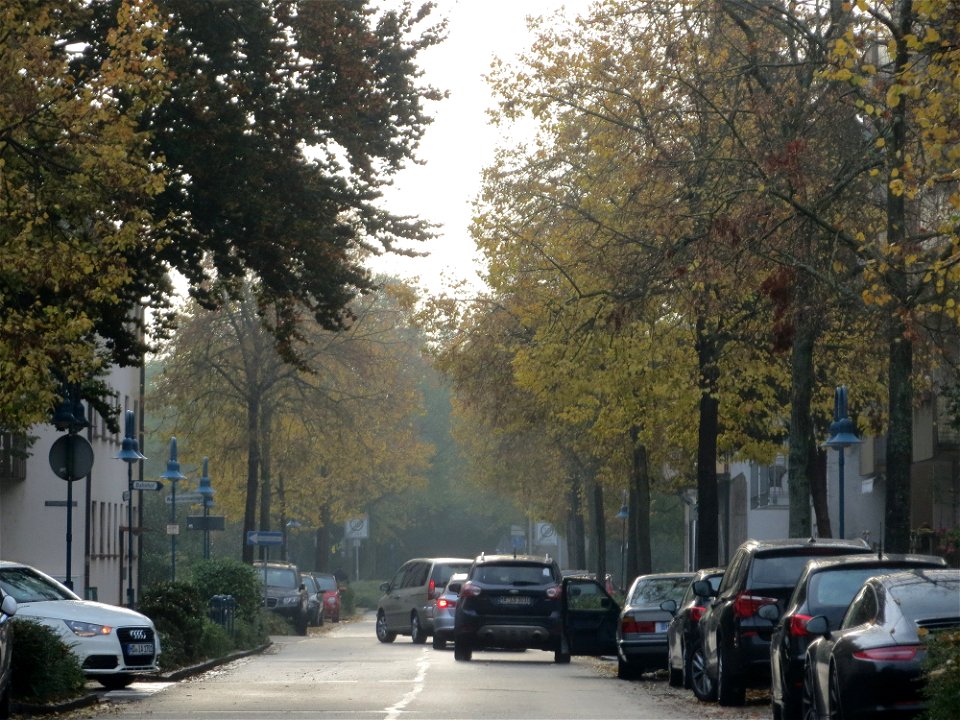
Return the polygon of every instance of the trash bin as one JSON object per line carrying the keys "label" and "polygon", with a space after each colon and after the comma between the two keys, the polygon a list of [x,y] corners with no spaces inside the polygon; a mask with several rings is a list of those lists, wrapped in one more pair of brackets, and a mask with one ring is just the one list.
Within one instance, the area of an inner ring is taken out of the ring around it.
{"label": "trash bin", "polygon": [[208,603],[208,617],[214,622],[225,628],[228,634],[233,636],[234,632],[234,621],[237,603],[232,595],[221,594],[211,597]]}

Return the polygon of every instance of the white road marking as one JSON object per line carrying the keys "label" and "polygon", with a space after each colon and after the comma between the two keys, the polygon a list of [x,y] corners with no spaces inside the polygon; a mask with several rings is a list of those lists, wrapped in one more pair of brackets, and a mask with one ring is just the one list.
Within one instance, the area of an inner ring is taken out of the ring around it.
{"label": "white road marking", "polygon": [[423,648],[417,666],[417,674],[413,681],[413,688],[401,698],[401,700],[394,705],[386,709],[384,720],[397,720],[403,711],[424,689],[426,674],[430,664],[430,655],[425,647]]}

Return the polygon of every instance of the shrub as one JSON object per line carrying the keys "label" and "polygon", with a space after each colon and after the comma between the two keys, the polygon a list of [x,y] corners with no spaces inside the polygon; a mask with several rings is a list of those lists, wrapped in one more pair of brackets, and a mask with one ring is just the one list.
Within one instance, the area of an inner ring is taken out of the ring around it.
{"label": "shrub", "polygon": [[218,559],[200,562],[193,568],[193,582],[203,597],[208,600],[215,595],[231,595],[237,603],[236,618],[251,622],[256,620],[260,614],[263,595],[260,580],[254,568],[239,561],[228,559]]}
{"label": "shrub", "polygon": [[939,632],[928,642],[928,654],[924,661],[926,680],[924,692],[928,702],[927,720],[953,720],[960,705],[960,630]]}
{"label": "shrub", "polygon": [[37,622],[20,618],[13,618],[12,626],[14,649],[12,654],[11,697],[22,702],[42,704],[76,697],[84,689],[85,679],[76,657],[56,632]]}
{"label": "shrub", "polygon": [[344,588],[344,595],[349,590],[352,595],[354,606],[351,610],[351,614],[356,607],[372,609],[376,608],[380,598],[383,594],[380,588],[382,580],[371,580],[367,581],[356,581]]}
{"label": "shrub", "polygon": [[138,610],[153,620],[161,637],[161,647],[160,666],[165,669],[191,664],[203,658],[201,645],[207,611],[206,601],[194,585],[178,581],[159,583],[148,589],[143,595]]}

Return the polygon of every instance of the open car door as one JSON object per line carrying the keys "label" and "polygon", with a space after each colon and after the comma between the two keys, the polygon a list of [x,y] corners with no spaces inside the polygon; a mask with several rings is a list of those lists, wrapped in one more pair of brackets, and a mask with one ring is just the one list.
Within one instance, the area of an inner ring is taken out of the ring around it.
{"label": "open car door", "polygon": [[618,604],[597,581],[591,578],[564,577],[562,594],[564,634],[570,655],[600,656],[600,655],[617,655],[616,633],[621,609]]}

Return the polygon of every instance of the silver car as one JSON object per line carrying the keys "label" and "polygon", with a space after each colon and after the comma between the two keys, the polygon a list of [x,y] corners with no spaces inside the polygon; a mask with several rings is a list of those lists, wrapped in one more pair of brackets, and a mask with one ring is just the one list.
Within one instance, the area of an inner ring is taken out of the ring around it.
{"label": "silver car", "polygon": [[414,644],[423,644],[433,633],[432,620],[427,617],[427,609],[438,596],[452,575],[469,570],[473,560],[462,558],[443,557],[439,558],[416,558],[408,561],[401,566],[390,581],[379,586],[383,594],[378,603],[376,626],[376,634],[381,643],[392,643],[399,634],[410,636]]}
{"label": "silver car", "polygon": [[660,606],[669,599],[678,604],[693,579],[694,572],[652,574],[640,576],[635,579],[627,594],[624,608],[621,612],[617,632],[618,658],[618,676],[622,679],[636,679],[645,671],[666,668],[668,655],[667,630],[673,616]]}
{"label": "silver car", "polygon": [[453,633],[457,600],[464,581],[467,577],[467,573],[454,573],[437,599],[429,605],[427,613],[433,624],[433,637],[432,644],[434,649],[444,649],[448,640],[453,640]]}

